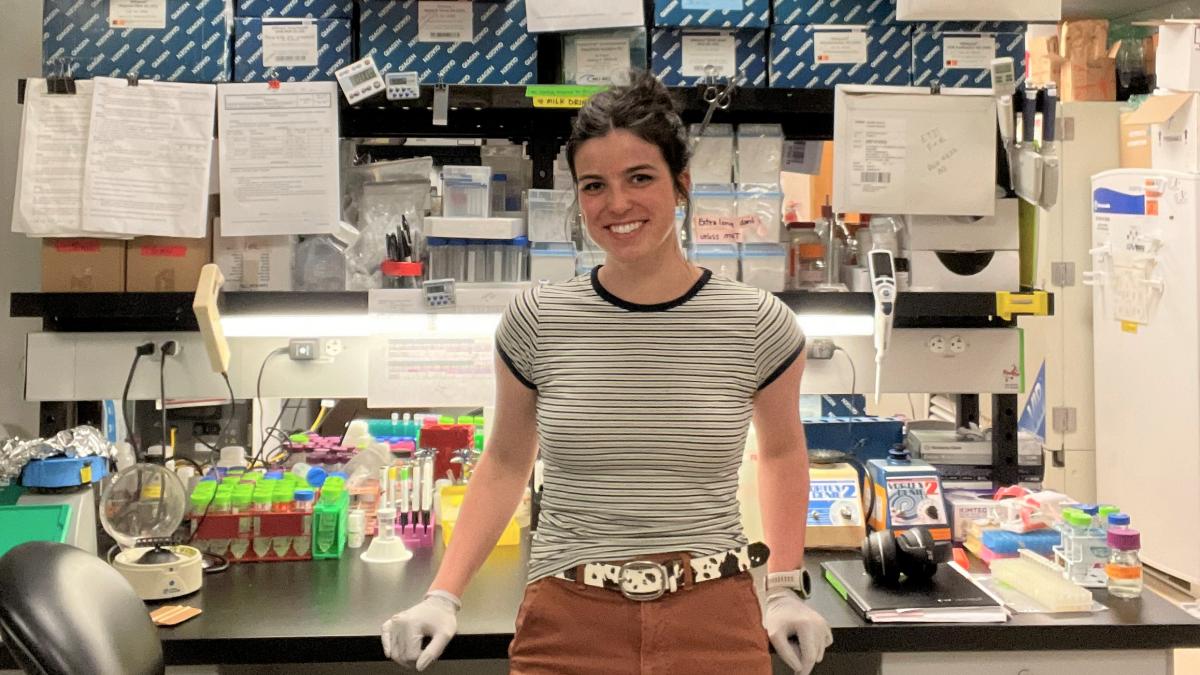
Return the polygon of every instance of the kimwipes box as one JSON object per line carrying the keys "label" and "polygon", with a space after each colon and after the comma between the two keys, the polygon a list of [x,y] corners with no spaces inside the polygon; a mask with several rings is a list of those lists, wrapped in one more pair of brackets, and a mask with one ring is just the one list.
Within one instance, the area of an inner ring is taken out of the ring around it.
{"label": "kimwipes box", "polygon": [[42,292],[121,292],[125,290],[125,252],[126,242],[122,240],[83,238],[49,238],[42,241]]}

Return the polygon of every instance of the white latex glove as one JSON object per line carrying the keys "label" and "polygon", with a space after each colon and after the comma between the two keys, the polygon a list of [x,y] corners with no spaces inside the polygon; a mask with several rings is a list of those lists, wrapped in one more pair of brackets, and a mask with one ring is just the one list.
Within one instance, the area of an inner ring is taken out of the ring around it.
{"label": "white latex glove", "polygon": [[[457,612],[462,608],[458,597],[446,591],[436,590],[429,592],[421,602],[392,617],[382,625],[382,644],[385,655],[405,668],[411,670],[422,671],[439,658],[446,646],[457,630]],[[425,636],[431,638],[430,644],[422,650],[422,641]]]}
{"label": "white latex glove", "polygon": [[772,644],[782,660],[799,675],[809,675],[817,662],[822,661],[825,650],[832,642],[832,633],[825,619],[808,605],[791,589],[778,588],[768,593],[763,623]]}

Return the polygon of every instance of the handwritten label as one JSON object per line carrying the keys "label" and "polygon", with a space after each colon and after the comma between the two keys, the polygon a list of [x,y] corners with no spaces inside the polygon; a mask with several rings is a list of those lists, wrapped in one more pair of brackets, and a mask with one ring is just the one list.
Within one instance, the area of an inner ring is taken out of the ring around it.
{"label": "handwritten label", "polygon": [[738,219],[730,216],[698,215],[693,220],[695,240],[700,243],[740,243],[743,237],[741,228]]}
{"label": "handwritten label", "polygon": [[990,35],[980,36],[947,36],[943,38],[943,68],[980,69],[990,69],[992,60],[996,58],[996,41],[994,36]]}
{"label": "handwritten label", "polygon": [[262,29],[263,50],[262,55],[263,66],[267,68],[278,67],[313,67],[318,65],[318,30],[315,21],[296,24],[263,24]]}
{"label": "handwritten label", "polygon": [[579,108],[594,94],[607,88],[607,86],[587,85],[532,85],[526,87],[526,96],[532,99],[534,108]]}
{"label": "handwritten label", "polygon": [[959,153],[959,149],[950,144],[940,129],[935,128],[921,134],[920,140],[927,154],[926,168],[929,174],[937,176],[945,175],[948,171],[948,162]]}
{"label": "handwritten label", "polygon": [[109,0],[109,27],[117,29],[153,29],[162,30],[166,28],[166,0]]}
{"label": "handwritten label", "polygon": [[473,3],[467,2],[425,0],[418,3],[418,41],[423,43],[442,42],[470,42],[474,40],[473,17]]}

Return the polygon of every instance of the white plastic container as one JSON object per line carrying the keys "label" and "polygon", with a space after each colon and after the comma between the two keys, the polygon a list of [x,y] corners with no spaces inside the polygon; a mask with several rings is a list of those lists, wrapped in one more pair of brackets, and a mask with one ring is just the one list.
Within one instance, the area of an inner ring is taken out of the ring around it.
{"label": "white plastic container", "polygon": [[773,124],[740,124],[737,129],[737,180],[742,183],[750,183],[779,184],[784,142],[784,137],[781,125]]}
{"label": "white plastic container", "polygon": [[536,283],[541,281],[554,282],[565,281],[574,277],[576,273],[576,252],[574,242],[538,242],[531,245],[530,254],[530,280]]}
{"label": "white plastic container", "polygon": [[[710,124],[705,133],[695,144],[689,166],[693,183],[728,183],[732,181],[733,168],[735,157],[735,142],[732,124]],[[701,125],[692,123],[689,130],[692,138],[697,138]]]}
{"label": "white plastic container", "polygon": [[491,214],[491,192],[492,170],[486,166],[443,166],[442,171],[443,195],[443,217],[488,218]]}
{"label": "white plastic container", "polygon": [[777,243],[781,241],[782,218],[781,214],[783,195],[779,190],[777,185],[761,184],[741,184],[736,195],[736,213],[743,243]]}
{"label": "white plastic container", "polygon": [[701,267],[711,270],[714,275],[724,277],[731,280],[739,280],[739,253],[737,244],[697,244],[694,249],[692,257],[694,263]]}
{"label": "white plastic container", "polygon": [[750,243],[742,246],[741,259],[742,281],[748,285],[774,292],[783,291],[785,287],[786,265],[787,256],[786,247],[780,243]]}
{"label": "white plastic container", "polygon": [[691,214],[693,235],[697,243],[736,243],[740,241],[740,234],[737,221],[737,211],[736,192],[732,183],[720,184],[695,184],[692,189],[691,198]]}
{"label": "white plastic container", "polygon": [[532,189],[528,192],[527,204],[528,208],[528,236],[531,242],[571,242],[568,227],[568,216],[574,201],[574,192],[570,190],[556,190]]}

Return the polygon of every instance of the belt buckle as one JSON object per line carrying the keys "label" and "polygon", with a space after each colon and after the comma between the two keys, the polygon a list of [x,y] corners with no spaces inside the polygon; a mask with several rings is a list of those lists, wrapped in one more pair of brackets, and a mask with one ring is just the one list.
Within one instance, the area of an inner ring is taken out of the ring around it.
{"label": "belt buckle", "polygon": [[[667,569],[665,565],[651,561],[637,560],[623,563],[620,568],[619,584],[622,595],[629,599],[641,602],[656,600],[665,594],[667,587]],[[633,572],[649,572],[654,571],[659,572],[659,587],[654,591],[634,591],[627,588],[627,581],[633,581],[627,574]]]}

